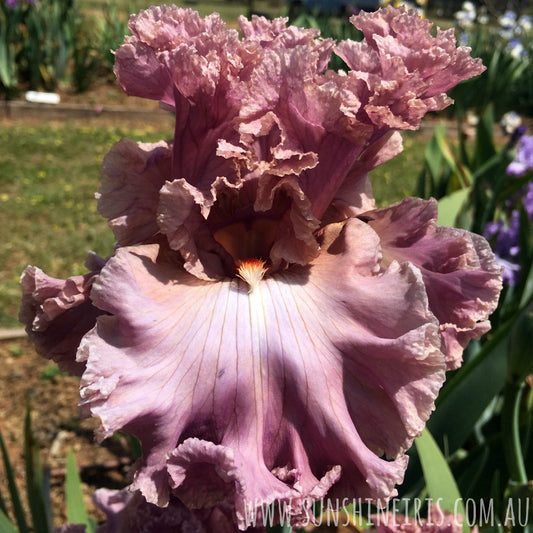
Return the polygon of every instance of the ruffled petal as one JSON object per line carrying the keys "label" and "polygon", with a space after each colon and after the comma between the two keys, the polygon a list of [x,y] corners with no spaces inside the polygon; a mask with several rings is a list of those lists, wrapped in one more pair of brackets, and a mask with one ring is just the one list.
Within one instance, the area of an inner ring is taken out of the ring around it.
{"label": "ruffled petal", "polygon": [[[163,178],[175,184],[173,192],[189,205],[187,214],[173,212],[165,189],[157,213],[166,219],[163,230],[172,247],[184,255],[186,269],[202,279],[217,279],[223,267],[228,275],[225,254],[212,241],[227,242],[225,228],[242,222],[251,234],[266,220],[272,220],[268,241],[259,254],[275,270],[291,263],[307,264],[317,256],[318,248],[313,236],[321,221],[329,222],[369,208],[371,200],[366,173],[402,148],[391,129],[415,129],[426,112],[441,108],[447,101],[443,91],[482,70],[478,61],[471,60],[466,49],[457,49],[451,32],[429,33],[430,24],[413,11],[389,9],[352,19],[365,35],[366,43],[345,42],[335,49],[352,69],[349,73],[326,70],[334,45],[330,39],[319,39],[317,31],[286,26],[286,19],[270,21],[263,18],[240,19],[242,39],[236,30],[228,30],[217,14],[202,18],[194,11],[173,6],[151,7],[130,19],[132,35],[117,52],[117,74],[128,93],[160,98],[175,107],[176,119],[170,174]],[[154,210],[155,194],[134,203],[139,225],[122,228],[124,213],[112,221],[128,234],[129,244],[146,241],[145,235],[155,229]],[[208,250],[203,258],[194,233],[198,231]],[[102,193],[101,204],[113,205],[114,194]],[[115,177],[107,185],[111,191],[120,189],[120,177]],[[238,195],[219,187],[221,182],[241,191]],[[224,251],[237,260],[239,255],[234,246]],[[135,54],[139,54],[139,69],[135,70]],[[155,87],[152,78],[166,87]],[[135,76],[141,76],[137,87]]]}
{"label": "ruffled petal", "polygon": [[115,144],[105,158],[101,169],[102,179],[100,189],[96,196],[100,213],[109,220],[109,224],[119,244],[125,246],[138,243],[153,237],[159,230],[156,218],[161,186],[171,177],[171,147],[164,141],[157,143],[137,143],[128,139],[124,139]]}
{"label": "ruffled petal", "polygon": [[[455,47],[454,28],[444,31],[437,29],[436,36],[431,35],[432,23],[420,17],[416,10],[402,6],[398,9],[390,7],[371,13],[362,12],[351,17],[351,22],[364,33],[365,40],[361,42],[343,41],[334,50],[352,70],[354,75],[349,83],[358,84],[358,93],[363,103],[358,116],[363,123],[368,119],[379,128],[417,129],[425,113],[443,109],[453,101],[444,94],[461,81],[480,74],[485,70],[480,59],[470,58],[471,49],[466,47]],[[361,78],[366,81],[366,88],[361,94],[358,82]]]}
{"label": "ruffled petal", "polygon": [[114,71],[123,90],[129,95],[157,100],[172,107],[174,103],[174,94],[171,78],[167,68],[158,61],[153,49],[149,46],[128,35],[123,44],[115,53],[115,60]]}
{"label": "ruffled petal", "polygon": [[486,240],[481,236],[462,230],[437,225],[437,204],[435,200],[424,201],[420,199],[408,198],[396,204],[362,215],[379,235],[386,265],[389,261],[409,262],[420,268],[426,287],[430,308],[440,322],[440,331],[446,346],[448,369],[454,369],[460,367],[463,350],[472,338],[479,338],[490,329],[489,316],[496,309],[502,285],[501,270]]}
{"label": "ruffled petal", "polygon": [[23,293],[19,319],[26,327],[27,334],[41,356],[54,360],[62,370],[75,375],[81,375],[85,368],[85,363],[76,361],[76,352],[82,338],[96,324],[96,319],[103,312],[92,305],[89,296],[92,285],[105,261],[94,254],[90,254],[86,263],[93,271],[83,276],[74,276],[64,280],[49,277],[39,268],[29,265],[20,276]]}
{"label": "ruffled petal", "polygon": [[[147,502],[139,492],[134,493],[126,489],[119,491],[104,489],[99,489],[94,493],[93,498],[96,506],[106,514],[107,519],[105,523],[97,528],[97,533],[237,533],[237,529],[232,519],[232,509],[216,507],[212,509],[199,511],[192,511],[176,498],[172,497],[167,506],[163,508]],[[260,529],[250,531],[250,533],[260,533]]]}
{"label": "ruffled petal", "polygon": [[234,506],[239,526],[244,528],[250,511],[279,499],[290,505],[293,523],[298,523],[309,500],[330,494],[387,499],[395,494],[394,485],[401,482],[407,459],[404,453],[424,426],[444,377],[445,364],[437,322],[428,307],[420,271],[408,264],[393,263],[381,273],[378,236],[367,225],[355,219],[326,228],[320,236],[323,252],[309,267],[291,267],[263,279],[253,293],[237,278],[212,283],[199,280],[166,260],[157,244],[119,249],[96,280],[91,294],[96,305],[114,316],[101,316],[95,329],[84,337],[79,356],[89,359],[82,380],[82,411],[101,418],[101,438],[121,428],[141,438],[144,453],[132,488],[140,489],[148,501],[165,504],[169,497],[168,475],[173,492],[193,507],[209,506],[222,501]]}

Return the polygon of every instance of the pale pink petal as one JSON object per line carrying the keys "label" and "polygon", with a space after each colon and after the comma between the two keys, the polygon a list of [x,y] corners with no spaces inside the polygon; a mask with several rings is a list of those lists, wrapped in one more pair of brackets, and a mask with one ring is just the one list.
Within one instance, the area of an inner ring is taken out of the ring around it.
{"label": "pale pink petal", "polygon": [[171,168],[171,147],[164,141],[155,144],[145,143],[137,143],[128,139],[123,139],[113,146],[104,159],[101,171],[103,179],[97,196],[99,212],[107,219],[118,243],[125,246],[138,243],[153,237],[159,230],[156,218],[159,199],[159,192],[166,180],[170,178]]}
{"label": "pale pink petal", "polygon": [[220,178],[213,185],[210,191],[205,193],[191,185],[185,180],[175,180],[167,183],[161,188],[158,210],[158,223],[162,233],[167,236],[169,244],[172,249],[180,252],[184,262],[184,268],[192,274],[201,279],[214,280],[220,279],[232,272],[234,260],[225,248],[215,239],[207,221],[211,208],[215,202],[220,191],[225,189],[230,192],[238,188],[228,183],[224,178]]}
{"label": "pale pink petal", "polygon": [[501,270],[486,240],[481,236],[462,230],[437,225],[437,204],[435,200],[425,201],[420,199],[408,198],[397,204],[362,215],[379,235],[385,264],[392,261],[409,262],[420,268],[426,287],[430,308],[440,322],[440,330],[447,349],[447,362],[450,369],[460,367],[463,350],[472,338],[478,338],[491,328],[488,318],[495,309],[502,286]]}
{"label": "pale pink petal", "polygon": [[96,318],[104,312],[92,305],[89,295],[94,280],[105,261],[94,254],[94,257],[90,255],[87,262],[88,266],[94,268],[93,272],[82,276],[76,276],[63,280],[49,277],[39,268],[29,265],[20,276],[23,293],[19,319],[26,327],[27,334],[34,344],[37,351],[41,356],[54,360],[62,370],[75,375],[82,375],[86,364],[76,361],[76,352],[82,338],[96,324]]}
{"label": "pale pink petal", "polygon": [[157,100],[173,107],[174,101],[174,94],[171,77],[167,68],[158,61],[152,48],[132,37],[126,36],[123,44],[115,53],[115,62],[114,71],[123,90],[129,95]]}
{"label": "pale pink petal", "polygon": [[[365,122],[365,115],[379,128],[417,129],[423,116],[430,111],[441,110],[453,101],[444,94],[461,81],[477,75],[485,70],[480,59],[471,59],[469,47],[455,47],[454,28],[444,31],[438,29],[435,37],[429,32],[433,24],[420,16],[415,9],[389,7],[372,13],[362,12],[349,20],[364,33],[365,40],[361,42],[343,41],[334,50],[354,72],[347,83],[357,85],[356,93],[363,103],[358,115],[361,122]],[[366,89],[361,92],[360,79],[366,80]]]}
{"label": "pale pink petal", "polygon": [[244,527],[249,511],[278,499],[291,503],[294,524],[300,520],[310,500],[330,494],[387,499],[395,494],[394,485],[401,482],[407,460],[404,453],[425,424],[445,375],[437,322],[428,308],[422,277],[408,264],[392,263],[384,273],[380,271],[378,238],[369,226],[355,219],[326,228],[321,235],[323,254],[307,267],[294,266],[265,278],[251,294],[244,283],[235,278],[214,283],[201,281],[165,260],[158,245],[119,249],[95,282],[92,293],[94,304],[113,315],[99,318],[96,328],[83,339],[79,356],[89,358],[82,382],[82,410],[102,419],[101,438],[123,429],[141,438],[144,454],[132,487],[140,489],[148,501],[163,504],[169,500],[168,474],[173,492],[191,506],[210,506],[223,500],[235,507],[240,527]]}
{"label": "pale pink petal", "polygon": [[342,185],[337,191],[323,218],[327,221],[342,220],[376,208],[373,196],[371,183],[367,175],[371,170],[388,161],[401,152],[403,148],[401,134],[397,132],[389,132],[363,152],[361,156],[352,168]]}

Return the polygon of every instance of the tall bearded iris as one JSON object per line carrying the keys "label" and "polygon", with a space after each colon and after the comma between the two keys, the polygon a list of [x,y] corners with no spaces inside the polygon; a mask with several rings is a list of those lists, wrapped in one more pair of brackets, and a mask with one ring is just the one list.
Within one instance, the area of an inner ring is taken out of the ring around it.
{"label": "tall bearded iris", "polygon": [[[309,501],[327,496],[387,499],[394,495],[408,462],[405,453],[428,419],[447,369],[459,367],[464,346],[487,331],[501,286],[500,269],[483,237],[436,225],[436,202],[411,199],[376,210],[367,173],[402,150],[398,129],[417,129],[426,112],[442,109],[451,102],[444,93],[460,81],[484,70],[465,47],[456,49],[452,30],[430,35],[431,24],[410,10],[389,8],[350,19],[365,35],[363,42],[321,40],[317,31],[287,26],[285,20],[240,19],[241,38],[214,14],[203,19],[190,10],[164,6],[151,8],[130,19],[132,34],[116,52],[116,74],[127,94],[156,99],[176,114],[173,141],[148,144],[122,140],[105,157],[97,206],[113,230],[119,246],[110,259],[91,262],[91,273],[62,282],[30,266],[21,278],[26,293],[21,315],[42,353],[81,373],[81,412],[101,418],[101,439],[120,429],[140,438],[144,450],[131,489],[140,491],[147,501],[162,506],[176,498],[192,509],[231,504],[238,527],[244,528],[249,511],[278,499],[288,504],[295,524],[305,513]],[[326,70],[332,51],[346,62],[347,72]]]}

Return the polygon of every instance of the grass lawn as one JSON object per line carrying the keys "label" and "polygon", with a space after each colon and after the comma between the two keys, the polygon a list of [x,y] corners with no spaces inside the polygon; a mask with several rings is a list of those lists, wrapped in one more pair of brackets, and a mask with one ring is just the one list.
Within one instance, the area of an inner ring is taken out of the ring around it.
{"label": "grass lawn", "polygon": [[[178,0],[171,3],[184,7],[193,9],[199,12],[201,16],[205,16],[214,12],[218,12],[226,22],[235,22],[240,14],[248,15],[249,3],[241,0]],[[285,15],[287,11],[284,0],[253,0],[253,8],[255,12],[266,14],[272,17]],[[114,0],[115,7],[124,13],[136,13],[142,9],[145,9],[155,4],[149,0]],[[79,0],[78,3],[84,9],[90,11],[99,11],[106,2],[103,0]]]}
{"label": "grass lawn", "polygon": [[[0,125],[0,225],[4,237],[0,243],[0,327],[19,327],[17,317],[20,298],[19,275],[28,264],[37,265],[50,276],[62,278],[87,272],[84,265],[87,250],[92,250],[105,257],[111,252],[114,240],[105,220],[97,213],[94,193],[99,187],[99,169],[104,156],[112,145],[124,136],[148,142],[170,137],[168,131],[158,132],[151,129],[126,130],[114,127],[99,127],[68,124],[57,126],[44,125],[37,127]],[[405,149],[403,154],[374,171],[373,180],[376,197],[380,205],[392,202],[412,193],[423,155],[423,143],[421,137],[411,134],[405,137]]]}

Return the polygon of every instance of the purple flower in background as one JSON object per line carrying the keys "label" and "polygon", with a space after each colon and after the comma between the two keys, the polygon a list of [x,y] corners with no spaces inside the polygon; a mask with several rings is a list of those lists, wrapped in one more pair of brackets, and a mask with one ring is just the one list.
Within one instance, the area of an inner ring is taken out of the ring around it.
{"label": "purple flower in background", "polygon": [[533,136],[523,135],[520,139],[516,156],[513,162],[511,162],[506,171],[508,175],[521,176],[533,168]]}
{"label": "purple flower in background", "polygon": [[[492,243],[498,263],[504,267],[503,276],[503,282],[511,286],[517,283],[520,272],[519,254],[520,250],[519,245],[520,215],[518,209],[512,209],[510,213],[508,226],[501,220],[487,224],[483,235]],[[516,206],[517,201],[522,204],[528,216],[529,220],[533,220],[533,183],[529,182],[514,199],[509,200],[509,204]]]}
{"label": "purple flower in background", "polygon": [[533,220],[533,183],[529,182],[526,187],[526,190],[524,198],[524,206],[530,220]]}
{"label": "purple flower in background", "polygon": [[19,4],[25,3],[32,4],[36,3],[39,1],[37,0],[5,0],[5,1],[9,8],[13,9]]}
{"label": "purple flower in background", "polygon": [[[162,5],[130,18],[131,35],[116,52],[116,75],[127,94],[158,100],[176,113],[174,139],[152,144],[123,140],[113,147],[104,161],[97,207],[108,220],[120,246],[111,258],[89,267],[92,273],[64,281],[49,278],[31,266],[23,276],[24,299],[21,317],[43,346],[56,347],[58,334],[68,348],[45,353],[67,365],[77,343],[75,371],[81,366],[82,414],[101,418],[101,439],[121,429],[141,439],[143,453],[130,489],[140,491],[139,500],[120,502],[121,512],[159,512],[155,507],[179,501],[191,509],[229,507],[239,528],[246,527],[246,515],[278,499],[289,506],[292,524],[299,524],[312,500],[327,496],[386,500],[395,495],[407,464],[406,451],[425,426],[448,369],[459,367],[465,344],[486,332],[501,289],[500,269],[485,239],[465,231],[436,225],[437,202],[411,198],[377,210],[367,172],[402,151],[398,130],[417,129],[426,112],[443,109],[451,102],[444,92],[484,70],[465,48],[455,48],[454,29],[430,34],[431,23],[405,8],[390,8],[350,18],[366,37],[362,42],[321,40],[317,31],[286,26],[285,19],[240,18],[241,33],[227,29],[217,14],[202,18],[192,10]],[[332,51],[345,60],[349,73],[326,70]],[[81,327],[55,330],[76,315]]]}
{"label": "purple flower in background", "polygon": [[511,286],[516,284],[520,271],[520,265],[518,261],[519,247],[518,239],[519,233],[519,213],[516,209],[511,212],[510,222],[508,226],[501,220],[487,224],[483,235],[490,241],[494,243],[493,247],[498,263],[504,268],[503,275],[503,279],[504,283]]}
{"label": "purple flower in background", "polygon": [[498,18],[498,22],[503,29],[507,30],[512,29],[516,26],[517,16],[515,12],[511,10],[507,10]]}

